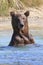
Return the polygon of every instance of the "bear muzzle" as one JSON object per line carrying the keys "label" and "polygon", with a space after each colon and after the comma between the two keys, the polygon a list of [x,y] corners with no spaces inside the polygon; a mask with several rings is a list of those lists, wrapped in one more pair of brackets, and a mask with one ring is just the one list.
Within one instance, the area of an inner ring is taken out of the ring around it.
{"label": "bear muzzle", "polygon": [[21,29],[24,25],[22,24],[20,24]]}

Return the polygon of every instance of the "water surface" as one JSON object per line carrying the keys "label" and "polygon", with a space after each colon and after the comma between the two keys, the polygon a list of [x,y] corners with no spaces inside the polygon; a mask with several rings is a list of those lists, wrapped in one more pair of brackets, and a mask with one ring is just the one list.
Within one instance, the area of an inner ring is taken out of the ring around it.
{"label": "water surface", "polygon": [[[43,38],[42,34],[40,34],[42,30],[40,31],[41,30],[36,31],[38,30],[31,30],[31,34],[32,33],[36,43],[34,44],[28,45],[21,47],[12,47],[8,46],[9,43],[11,39],[12,33],[13,33],[12,30],[0,30],[0,64],[3,65],[43,65]],[[36,32],[37,32],[37,33],[36,34]],[[39,32],[40,32],[40,33],[39,34]]]}

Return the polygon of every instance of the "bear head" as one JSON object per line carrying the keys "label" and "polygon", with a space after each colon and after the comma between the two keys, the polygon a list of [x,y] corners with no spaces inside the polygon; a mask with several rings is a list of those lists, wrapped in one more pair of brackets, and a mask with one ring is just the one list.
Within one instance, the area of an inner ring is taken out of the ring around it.
{"label": "bear head", "polygon": [[10,13],[12,19],[12,23],[13,31],[20,31],[21,30],[25,35],[28,34],[28,23],[27,18],[29,15],[29,11],[26,11],[26,12],[22,14],[23,13],[19,13],[11,12]]}

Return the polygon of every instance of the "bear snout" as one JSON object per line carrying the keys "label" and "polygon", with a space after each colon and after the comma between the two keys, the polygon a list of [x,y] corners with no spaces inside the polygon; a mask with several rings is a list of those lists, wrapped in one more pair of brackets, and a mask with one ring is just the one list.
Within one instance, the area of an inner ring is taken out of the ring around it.
{"label": "bear snout", "polygon": [[23,24],[19,24],[18,27],[21,31],[22,30],[24,26]]}
{"label": "bear snout", "polygon": [[20,24],[21,28],[25,25],[21,24]]}

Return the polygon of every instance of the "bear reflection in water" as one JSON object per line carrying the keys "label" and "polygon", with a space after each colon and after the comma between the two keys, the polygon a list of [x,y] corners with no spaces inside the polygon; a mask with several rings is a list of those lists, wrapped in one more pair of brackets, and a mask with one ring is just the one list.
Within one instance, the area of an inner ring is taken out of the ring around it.
{"label": "bear reflection in water", "polygon": [[12,20],[11,22],[13,30],[13,33],[9,46],[23,46],[27,44],[30,44],[35,43],[33,38],[31,34],[30,35],[28,30],[29,30],[28,24],[28,20],[27,19],[29,15],[29,11],[26,11],[26,12],[22,14],[18,13],[16,13],[12,11],[11,13],[10,11],[10,13]]}

